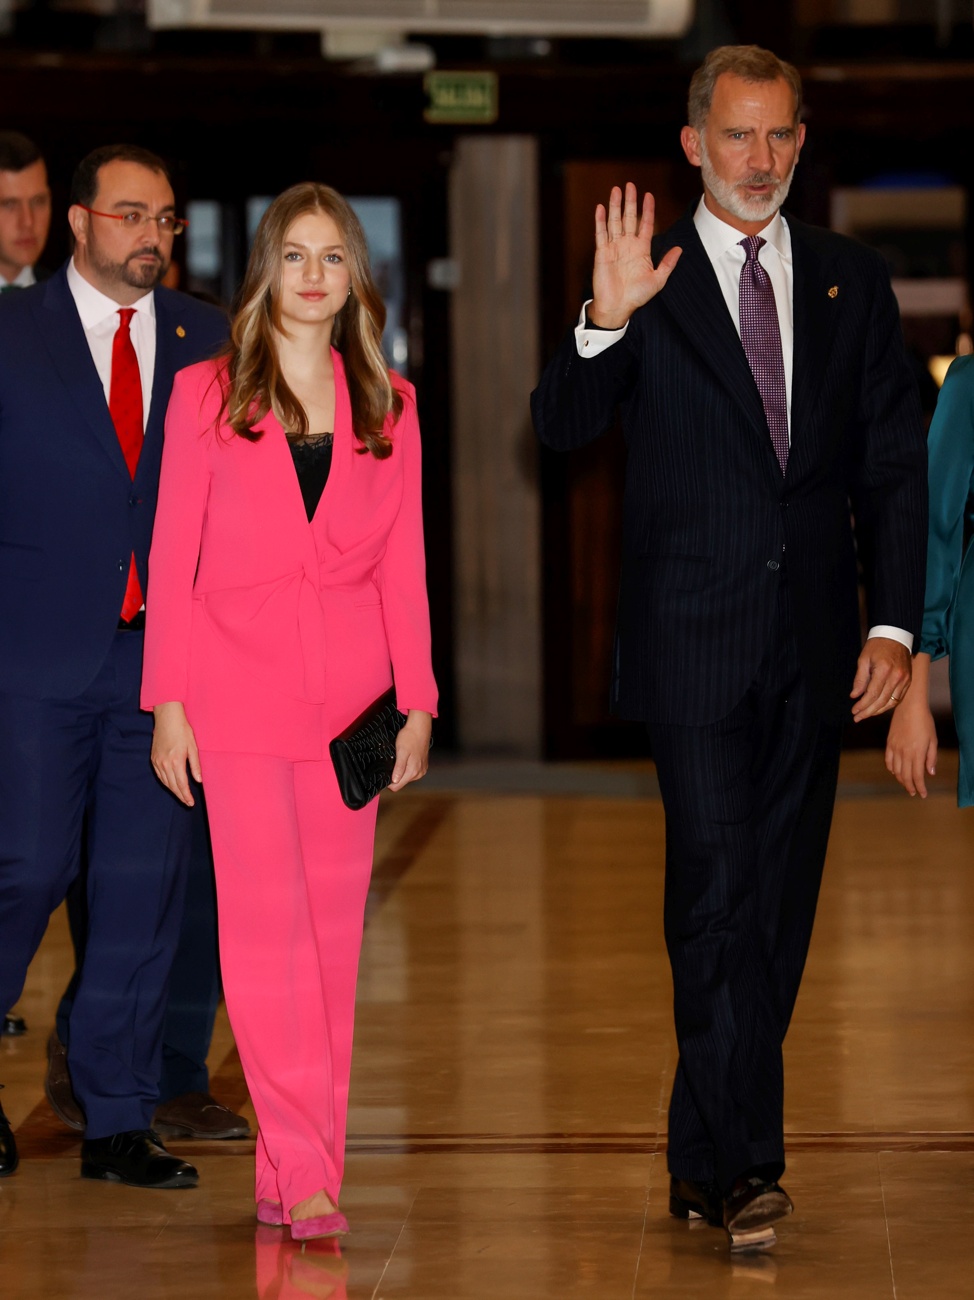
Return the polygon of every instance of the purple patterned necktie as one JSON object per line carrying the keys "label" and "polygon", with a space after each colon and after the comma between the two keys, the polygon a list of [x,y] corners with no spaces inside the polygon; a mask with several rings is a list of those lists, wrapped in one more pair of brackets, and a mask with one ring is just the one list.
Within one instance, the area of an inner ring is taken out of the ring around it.
{"label": "purple patterned necktie", "polygon": [[778,316],[773,287],[767,272],[758,259],[758,252],[766,241],[758,236],[750,236],[740,241],[747,258],[741,272],[739,296],[741,342],[762,401],[773,446],[783,475],[787,467],[789,448],[787,394]]}

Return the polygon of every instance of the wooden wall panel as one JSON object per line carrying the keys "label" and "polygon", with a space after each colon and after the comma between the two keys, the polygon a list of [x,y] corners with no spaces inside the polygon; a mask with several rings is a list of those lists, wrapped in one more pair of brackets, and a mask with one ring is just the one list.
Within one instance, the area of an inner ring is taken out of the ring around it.
{"label": "wooden wall panel", "polygon": [[451,188],[451,253],[460,274],[452,305],[453,402],[451,462],[453,473],[455,657],[459,745],[466,752],[491,752],[535,758],[541,749],[540,506],[536,450],[527,403],[539,370],[538,162],[536,141],[529,137],[461,137],[456,146]]}

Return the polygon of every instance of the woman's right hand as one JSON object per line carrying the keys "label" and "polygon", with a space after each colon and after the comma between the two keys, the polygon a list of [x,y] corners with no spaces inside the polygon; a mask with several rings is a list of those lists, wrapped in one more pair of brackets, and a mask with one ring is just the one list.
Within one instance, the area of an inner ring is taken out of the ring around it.
{"label": "woman's right hand", "polygon": [[926,776],[935,774],[938,749],[938,744],[934,719],[928,703],[929,657],[917,654],[914,664],[914,679],[912,687],[892,714],[885,755],[887,768],[912,797],[919,793],[922,799],[927,797]]}
{"label": "woman's right hand", "polygon": [[186,767],[197,782],[202,781],[198,750],[193,732],[181,702],[168,702],[154,707],[154,728],[151,755],[152,766],[161,782],[186,805],[193,807],[194,803]]}

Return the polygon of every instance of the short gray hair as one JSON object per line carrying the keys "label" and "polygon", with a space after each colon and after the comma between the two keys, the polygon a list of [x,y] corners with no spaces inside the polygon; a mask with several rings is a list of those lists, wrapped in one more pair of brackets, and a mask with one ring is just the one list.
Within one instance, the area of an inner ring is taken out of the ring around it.
{"label": "short gray hair", "polygon": [[694,74],[690,84],[688,103],[688,123],[698,130],[703,128],[711,107],[714,88],[718,77],[728,72],[747,82],[764,83],[784,79],[795,95],[795,119],[797,120],[802,104],[802,88],[800,75],[793,65],[780,59],[772,52],[754,45],[725,45],[712,50]]}

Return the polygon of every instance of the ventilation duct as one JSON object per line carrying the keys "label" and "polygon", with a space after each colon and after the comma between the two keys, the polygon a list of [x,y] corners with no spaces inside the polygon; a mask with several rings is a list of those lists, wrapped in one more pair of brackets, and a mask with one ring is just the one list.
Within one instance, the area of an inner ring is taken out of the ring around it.
{"label": "ventilation duct", "polygon": [[147,0],[147,18],[150,28],[206,27],[211,28],[297,30],[370,29],[402,33],[479,34],[494,36],[676,38],[686,33],[694,16],[694,0]]}

